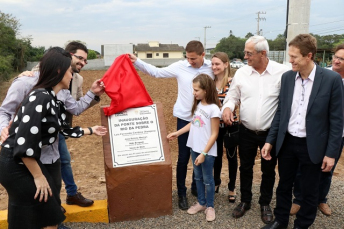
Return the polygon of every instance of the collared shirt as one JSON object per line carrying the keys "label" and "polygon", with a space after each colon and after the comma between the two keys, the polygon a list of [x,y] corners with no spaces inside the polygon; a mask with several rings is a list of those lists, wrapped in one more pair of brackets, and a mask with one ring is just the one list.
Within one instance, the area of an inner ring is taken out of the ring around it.
{"label": "collared shirt", "polygon": [[253,67],[246,65],[238,70],[235,74],[223,105],[222,111],[228,107],[233,111],[236,105],[240,105],[240,119],[243,125],[250,130],[259,131],[264,131],[269,129],[278,105],[278,97],[280,92],[281,80],[282,74],[290,69],[288,66],[269,60],[266,70],[260,75]]}
{"label": "collared shirt", "polygon": [[193,93],[193,87],[192,82],[194,78],[200,74],[206,74],[214,79],[214,77],[211,66],[211,61],[204,59],[203,65],[199,68],[195,68],[190,65],[187,60],[179,61],[172,64],[164,68],[158,68],[150,64],[146,63],[138,58],[134,64],[139,70],[156,78],[176,78],[178,83],[178,96],[175,104],[173,110],[173,114],[174,116],[186,121],[191,121],[192,119],[191,111],[193,103],[194,98]]}
{"label": "collared shirt", "polygon": [[[0,133],[3,128],[8,126],[10,121],[15,113],[17,108],[28,94],[37,82],[39,76],[39,72],[35,72],[34,76],[30,77],[26,76],[16,78],[12,83],[3,102],[2,103],[0,109]],[[82,112],[88,108],[95,96],[92,92],[88,91],[85,96],[78,101],[74,100],[70,94],[69,90],[64,90],[60,91],[57,95],[58,99],[65,103],[66,110],[74,115],[78,115]],[[40,161],[44,164],[51,164],[55,162],[59,158],[58,143],[57,139],[53,144],[46,147],[42,149]]]}
{"label": "collared shirt", "polygon": [[288,132],[293,136],[302,138],[306,137],[306,123],[305,123],[308,104],[314,81],[316,69],[315,63],[313,69],[307,79],[302,80],[301,76],[298,71],[295,77],[295,85],[294,89],[292,105],[291,110],[291,115],[289,121],[288,128]]}

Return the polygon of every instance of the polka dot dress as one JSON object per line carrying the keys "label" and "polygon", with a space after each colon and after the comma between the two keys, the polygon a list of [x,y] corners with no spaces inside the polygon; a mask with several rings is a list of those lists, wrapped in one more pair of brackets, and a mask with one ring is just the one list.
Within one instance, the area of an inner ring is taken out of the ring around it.
{"label": "polka dot dress", "polygon": [[39,160],[42,147],[53,144],[56,141],[59,130],[63,135],[75,138],[81,137],[84,133],[81,127],[70,128],[66,119],[65,108],[63,103],[57,99],[53,89],[36,89],[29,94],[23,101],[21,107],[14,118],[13,122],[9,131],[10,137],[3,143],[3,147],[8,148],[13,148],[13,156],[19,162],[21,157],[32,157]]}

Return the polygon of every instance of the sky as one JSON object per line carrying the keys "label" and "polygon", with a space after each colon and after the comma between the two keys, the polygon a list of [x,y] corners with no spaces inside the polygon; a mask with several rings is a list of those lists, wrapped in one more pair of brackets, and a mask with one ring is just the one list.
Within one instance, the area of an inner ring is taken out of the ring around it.
{"label": "sky", "polygon": [[[130,44],[147,43],[151,41],[158,41],[163,44],[178,44],[185,47],[189,40],[200,40],[203,44],[206,30],[206,48],[214,48],[221,38],[228,37],[230,31],[236,36],[243,38],[249,32],[255,34],[257,30],[257,12],[264,12],[259,16],[266,19],[260,21],[259,26],[262,31],[262,35],[269,39],[275,39],[278,34],[282,34],[286,27],[287,0],[0,0],[0,12],[11,14],[21,22],[20,37],[32,37],[32,46],[58,46],[63,47],[68,40],[80,40],[86,43],[88,48],[100,52],[102,44]],[[309,32],[321,35],[332,34],[344,34],[344,0],[311,0]]]}

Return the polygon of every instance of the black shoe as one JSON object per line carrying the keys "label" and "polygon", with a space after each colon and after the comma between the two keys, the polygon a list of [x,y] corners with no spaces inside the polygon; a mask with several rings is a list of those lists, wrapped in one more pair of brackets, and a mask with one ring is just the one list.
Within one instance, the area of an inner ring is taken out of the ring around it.
{"label": "black shoe", "polygon": [[261,206],[261,218],[264,223],[267,224],[271,223],[273,220],[273,216],[272,211],[269,205],[265,205],[267,206]]}
{"label": "black shoe", "polygon": [[182,210],[187,210],[189,208],[187,198],[186,196],[180,196],[179,198],[178,205],[179,203],[179,208]]}
{"label": "black shoe", "polygon": [[198,196],[198,194],[197,189],[191,189],[191,194],[196,197]]}
{"label": "black shoe", "polygon": [[286,226],[281,224],[275,220],[274,221],[261,228],[262,229],[287,229],[287,224]]}
{"label": "black shoe", "polygon": [[77,192],[76,195],[72,196],[67,195],[66,202],[69,205],[77,205],[81,207],[87,207],[93,205],[94,201],[86,198],[79,192]]}
{"label": "black shoe", "polygon": [[238,218],[242,217],[245,213],[245,212],[251,208],[251,203],[241,202],[241,203],[235,207],[232,213],[232,215],[234,218]]}

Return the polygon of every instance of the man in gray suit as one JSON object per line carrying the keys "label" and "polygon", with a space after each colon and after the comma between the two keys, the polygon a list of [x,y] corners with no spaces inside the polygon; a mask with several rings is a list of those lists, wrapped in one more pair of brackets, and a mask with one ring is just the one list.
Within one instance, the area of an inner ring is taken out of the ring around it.
{"label": "man in gray suit", "polygon": [[329,172],[332,168],[340,150],[343,130],[343,84],[339,74],[329,70],[321,68],[314,63],[314,57],[316,53],[316,39],[308,34],[299,34],[289,44],[289,54],[292,70],[283,74],[281,82],[281,88],[278,107],[264,146],[262,150],[262,156],[267,160],[271,159],[270,150],[275,144],[280,179],[276,193],[275,221],[262,228],[269,229],[287,228],[289,220],[289,213],[292,202],[292,190],[295,176],[299,166],[301,170],[302,195],[303,199],[302,207],[297,214],[294,223],[294,228],[307,228],[313,224],[316,216],[321,172]]}

